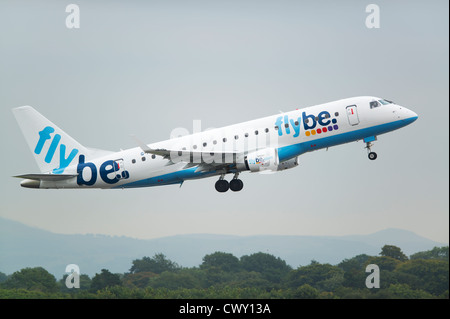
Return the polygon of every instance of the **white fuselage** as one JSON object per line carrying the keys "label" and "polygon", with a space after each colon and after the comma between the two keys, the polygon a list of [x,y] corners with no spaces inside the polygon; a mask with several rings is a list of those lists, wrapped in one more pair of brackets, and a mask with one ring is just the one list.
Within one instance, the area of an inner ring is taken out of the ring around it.
{"label": "white fuselage", "polygon": [[[404,107],[376,97],[355,97],[309,107],[224,127],[175,138],[147,145],[152,150],[172,150],[173,157],[149,153],[141,146],[101,156],[95,156],[79,153],[61,173],[79,175],[65,180],[41,180],[38,188],[124,188],[179,184],[187,180],[239,172],[247,170],[254,171],[261,158],[270,153],[272,161],[269,167],[273,170],[281,170],[283,163],[294,163],[283,168],[289,168],[295,166],[297,157],[303,153],[354,141],[361,140],[368,142],[374,141],[378,135],[392,131],[412,123],[418,115]],[[207,158],[208,154],[235,154],[233,161],[228,160]],[[189,154],[196,156],[189,159]]]}

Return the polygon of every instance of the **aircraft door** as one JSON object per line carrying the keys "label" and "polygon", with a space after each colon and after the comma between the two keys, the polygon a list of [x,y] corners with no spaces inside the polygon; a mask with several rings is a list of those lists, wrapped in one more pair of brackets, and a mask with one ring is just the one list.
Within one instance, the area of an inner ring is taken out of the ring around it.
{"label": "aircraft door", "polygon": [[114,166],[116,177],[118,180],[123,179],[125,179],[129,177],[129,173],[125,170],[124,163],[123,159],[117,159],[116,161],[115,159],[115,164]]}
{"label": "aircraft door", "polygon": [[357,111],[357,106],[355,105],[350,105],[352,106],[347,106],[346,111],[347,109],[347,114],[349,122],[349,124],[353,126],[359,124],[359,119]]}

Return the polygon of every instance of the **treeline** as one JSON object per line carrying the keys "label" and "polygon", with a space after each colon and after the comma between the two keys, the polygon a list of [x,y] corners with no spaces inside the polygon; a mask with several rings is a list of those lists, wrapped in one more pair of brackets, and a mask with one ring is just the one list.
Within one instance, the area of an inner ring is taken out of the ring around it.
{"label": "treeline", "polygon": [[[449,250],[448,246],[417,253],[408,257],[396,246],[385,245],[378,256],[360,255],[344,260],[337,265],[323,264],[313,261],[308,265],[294,269],[283,260],[270,254],[260,252],[239,258],[229,253],[217,252],[204,256],[202,264],[198,267],[185,268],[170,260],[163,254],[156,254],[152,257],[133,260],[128,273],[114,274],[104,268],[92,278],[84,274],[79,276],[79,288],[66,288],[67,274],[57,282],[55,277],[42,267],[25,268],[8,276],[0,272],[0,298],[144,298],[161,299],[184,298],[188,299],[209,298],[287,299],[300,298],[304,299],[391,298],[425,299],[449,298]],[[371,273],[365,271],[368,264],[376,264],[380,269],[379,278],[380,288],[367,289],[366,280]],[[73,283],[75,279],[69,278],[68,282]]]}

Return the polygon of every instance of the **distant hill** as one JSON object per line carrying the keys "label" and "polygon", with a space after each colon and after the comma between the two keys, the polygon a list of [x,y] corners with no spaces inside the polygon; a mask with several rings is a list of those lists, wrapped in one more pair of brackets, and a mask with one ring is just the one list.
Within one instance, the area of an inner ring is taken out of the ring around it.
{"label": "distant hill", "polygon": [[281,258],[294,268],[308,264],[313,260],[323,263],[337,264],[346,258],[350,258],[360,254],[377,255],[385,244],[398,246],[408,256],[416,252],[432,249],[433,247],[447,245],[433,241],[417,235],[412,232],[400,229],[388,229],[367,235],[335,236],[289,236],[275,235],[241,236],[203,234],[181,235],[145,240],[114,236],[96,235],[72,235],[58,234],[27,226],[18,222],[0,218],[0,272],[10,274],[23,268],[41,266],[59,278],[63,276],[67,264],[77,264],[82,272],[92,277],[103,268],[119,273],[129,272],[132,260],[147,256],[151,257],[156,253],[163,253],[166,257],[184,267],[192,267],[201,265],[203,256],[218,251],[231,253],[237,257],[258,252],[265,252]]}

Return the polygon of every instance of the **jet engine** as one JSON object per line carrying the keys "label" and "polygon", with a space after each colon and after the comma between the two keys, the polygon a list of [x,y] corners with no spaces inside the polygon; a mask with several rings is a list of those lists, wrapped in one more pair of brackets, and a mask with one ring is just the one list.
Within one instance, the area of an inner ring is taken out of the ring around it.
{"label": "jet engine", "polygon": [[245,164],[248,170],[252,172],[271,171],[277,171],[279,163],[278,154],[278,150],[275,148],[267,148],[265,149],[259,150],[248,154],[245,159]]}
{"label": "jet engine", "polygon": [[238,170],[249,170],[252,172],[273,172],[280,171],[292,168],[298,166],[298,157],[293,158],[282,162],[279,161],[278,152],[277,148],[268,148],[252,152],[245,156],[244,163],[238,165]]}
{"label": "jet engine", "polygon": [[281,162],[278,166],[277,171],[280,171],[293,168],[297,166],[298,166],[298,157],[297,157]]}

